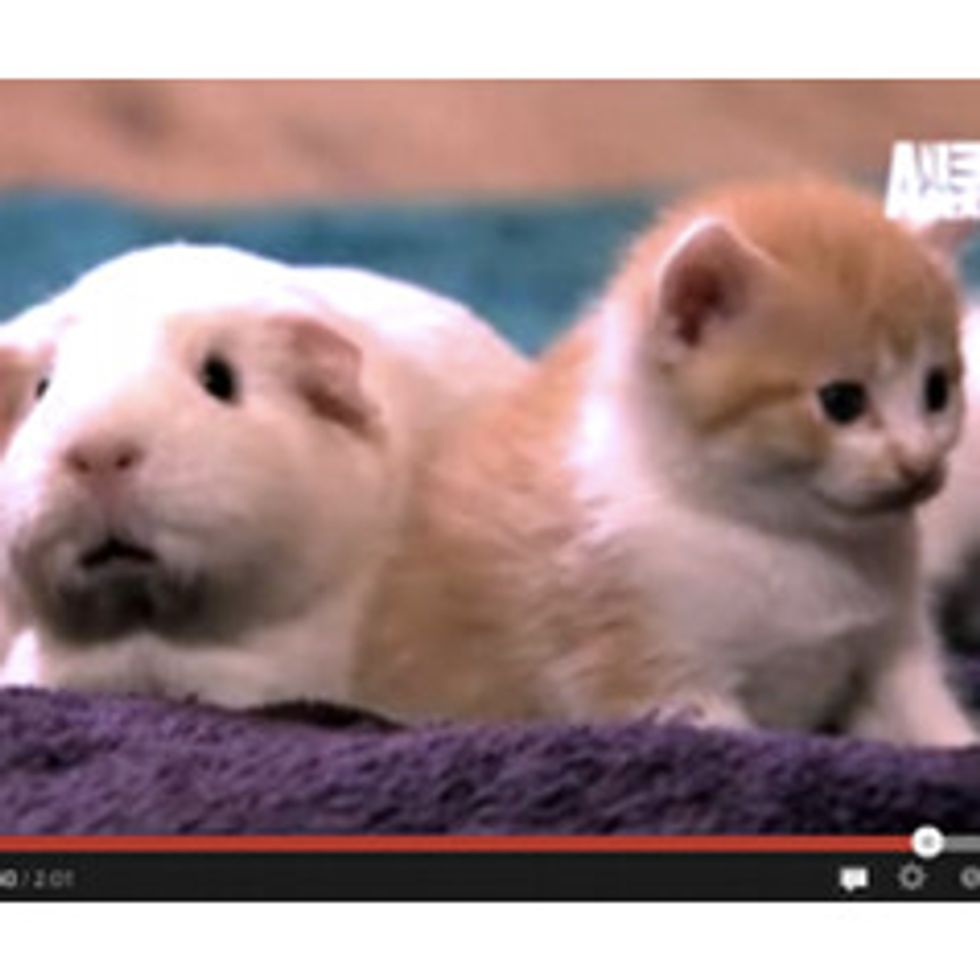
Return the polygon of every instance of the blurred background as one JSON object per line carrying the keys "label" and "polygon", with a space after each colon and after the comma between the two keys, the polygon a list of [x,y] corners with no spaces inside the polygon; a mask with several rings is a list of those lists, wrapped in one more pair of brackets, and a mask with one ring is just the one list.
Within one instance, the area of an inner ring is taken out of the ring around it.
{"label": "blurred background", "polygon": [[884,173],[893,139],[980,139],[980,82],[902,81],[151,81],[0,81],[0,188],[53,187],[102,190],[146,202],[227,203],[280,200],[323,201],[590,193],[685,185],[731,175],[758,175],[806,169],[874,176]]}
{"label": "blurred background", "polygon": [[882,188],[894,139],[980,139],[980,82],[850,81],[85,81],[0,81],[0,319],[46,297],[98,263],[134,248],[174,240],[227,243],[292,263],[355,265],[412,281],[463,300],[530,353],[539,350],[599,292],[631,238],[678,192],[720,178],[814,171],[842,175]]}

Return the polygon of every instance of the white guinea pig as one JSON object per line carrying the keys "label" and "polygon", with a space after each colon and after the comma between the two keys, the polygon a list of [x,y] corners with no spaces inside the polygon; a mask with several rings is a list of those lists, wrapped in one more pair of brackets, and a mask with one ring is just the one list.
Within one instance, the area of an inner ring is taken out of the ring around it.
{"label": "white guinea pig", "polygon": [[375,576],[397,534],[414,468],[429,442],[488,394],[522,375],[525,361],[463,306],[406,284],[358,270],[295,268],[222,246],[167,245],[136,251],[98,267],[61,295],[0,328],[0,588],[9,635],[0,683],[64,686],[194,698],[236,707],[289,698],[346,698],[354,635]]}

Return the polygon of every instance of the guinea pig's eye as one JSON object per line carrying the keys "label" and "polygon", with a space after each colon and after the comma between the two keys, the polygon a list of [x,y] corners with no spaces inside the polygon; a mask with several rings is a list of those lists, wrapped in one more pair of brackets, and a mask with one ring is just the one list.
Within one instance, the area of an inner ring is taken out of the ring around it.
{"label": "guinea pig's eye", "polygon": [[940,413],[947,407],[950,397],[950,382],[948,374],[943,368],[933,368],[927,374],[923,388],[923,397],[926,410],[931,413]]}
{"label": "guinea pig's eye", "polygon": [[34,389],[34,397],[35,401],[39,401],[45,394],[50,386],[50,376],[42,376],[37,382]]}
{"label": "guinea pig's eye", "polygon": [[855,421],[864,414],[867,408],[867,391],[861,383],[848,380],[841,380],[826,384],[817,391],[821,406],[827,418],[839,425],[846,425]]}
{"label": "guinea pig's eye", "polygon": [[228,402],[234,402],[238,399],[239,387],[237,374],[231,364],[223,357],[216,355],[211,355],[205,361],[200,370],[200,382],[205,391],[217,400]]}

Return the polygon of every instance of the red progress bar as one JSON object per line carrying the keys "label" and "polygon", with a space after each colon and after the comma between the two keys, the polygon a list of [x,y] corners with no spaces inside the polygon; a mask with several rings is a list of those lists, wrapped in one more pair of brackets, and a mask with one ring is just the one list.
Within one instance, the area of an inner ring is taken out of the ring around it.
{"label": "red progress bar", "polygon": [[81,836],[61,835],[29,836],[0,836],[0,852],[231,852],[254,853],[282,852],[395,853],[418,852],[446,853],[459,852],[552,852],[599,853],[621,852],[668,853],[672,852],[757,853],[910,853],[910,836],[755,835],[627,836],[541,835],[502,836],[466,835],[328,836],[297,835],[291,836],[172,835],[160,836],[120,835]]}

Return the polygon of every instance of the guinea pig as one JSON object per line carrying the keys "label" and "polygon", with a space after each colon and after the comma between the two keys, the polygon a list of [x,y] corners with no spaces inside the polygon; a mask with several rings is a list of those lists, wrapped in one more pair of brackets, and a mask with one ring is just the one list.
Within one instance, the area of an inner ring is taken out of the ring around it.
{"label": "guinea pig", "polygon": [[407,284],[357,270],[292,267],[223,246],[164,245],[132,252],[96,268],[66,291],[0,329],[0,588],[7,642],[0,683],[60,686],[198,699],[234,708],[296,698],[346,699],[358,621],[377,574],[398,533],[414,472],[429,441],[525,368],[524,360],[465,307]]}

